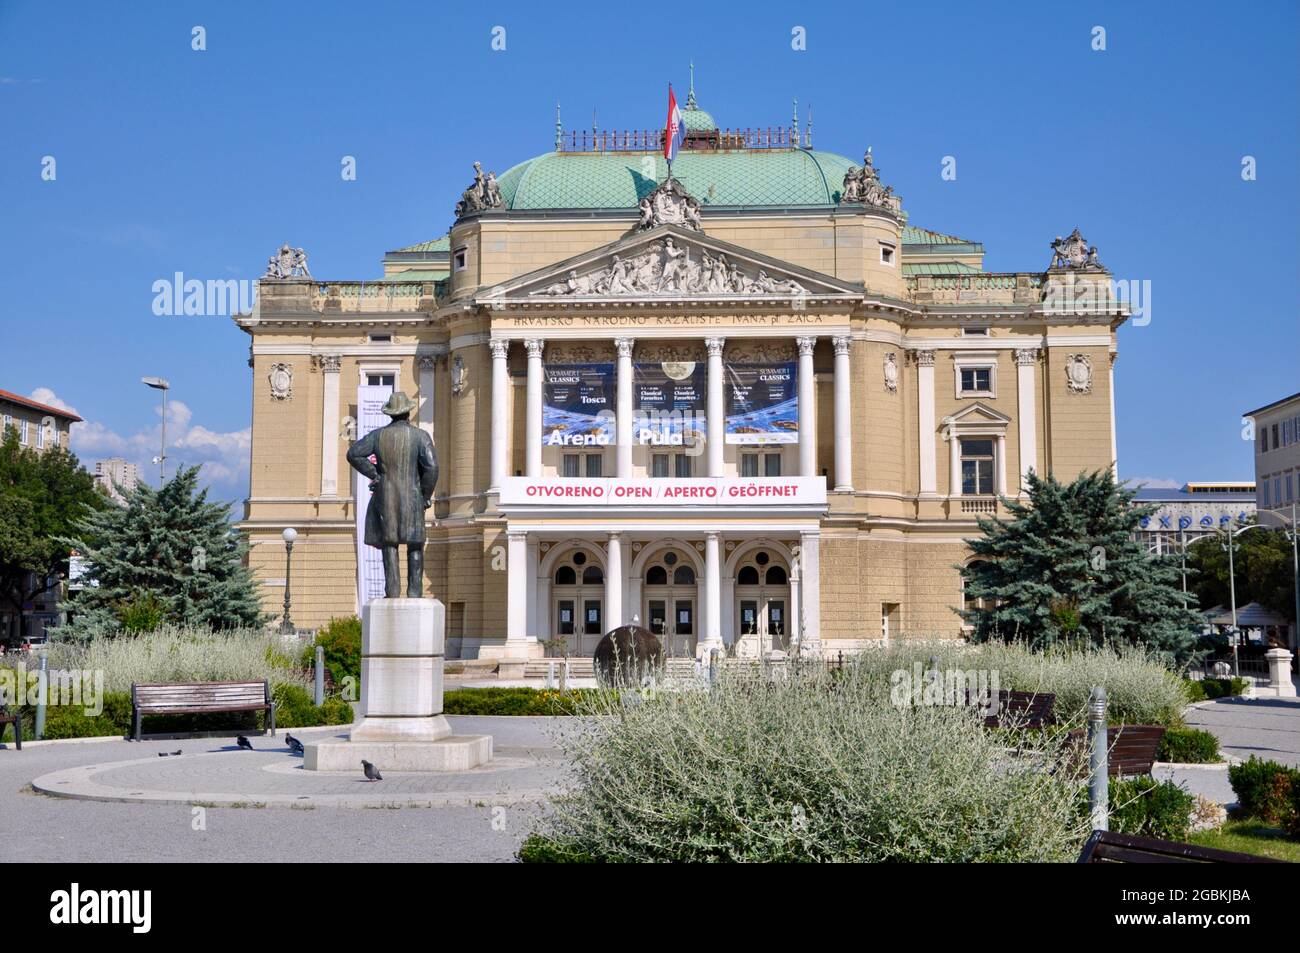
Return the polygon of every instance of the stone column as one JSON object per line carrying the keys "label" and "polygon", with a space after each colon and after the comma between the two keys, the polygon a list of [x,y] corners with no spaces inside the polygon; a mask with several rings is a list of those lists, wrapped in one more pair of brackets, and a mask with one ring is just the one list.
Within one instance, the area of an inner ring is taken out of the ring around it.
{"label": "stone column", "polygon": [[834,373],[834,397],[835,471],[834,490],[844,492],[852,492],[852,441],[851,364],[850,360],[851,338],[847,336],[833,338],[835,356]]}
{"label": "stone column", "polygon": [[435,371],[437,359],[434,355],[421,355],[416,358],[418,377],[417,383],[418,391],[418,420],[420,428],[425,430],[432,439],[434,435],[435,385]]}
{"label": "stone column", "polygon": [[996,477],[996,491],[998,495],[1003,496],[1007,495],[1006,462],[1006,441],[1005,434],[998,434],[995,441],[996,447],[995,473]]}
{"label": "stone column", "polygon": [[799,429],[798,433],[799,471],[800,476],[815,476],[816,458],[816,435],[814,427],[815,385],[813,355],[816,337],[797,337],[796,341],[798,352],[798,379]]}
{"label": "stone column", "polygon": [[919,476],[920,496],[933,498],[937,496],[936,442],[935,427],[935,392],[934,375],[935,353],[933,349],[919,349],[914,351],[917,367],[918,407],[918,439],[920,471]]}
{"label": "stone column", "polygon": [[539,634],[537,589],[538,583],[539,542],[535,535],[528,538],[526,546],[526,593],[525,597],[526,613],[525,631],[529,638],[536,640]]}
{"label": "stone column", "polygon": [[1027,494],[1027,477],[1029,472],[1037,467],[1037,443],[1035,370],[1038,359],[1039,348],[1021,348],[1014,351],[1017,368],[1018,428],[1020,462],[1019,494]]}
{"label": "stone column", "polygon": [[800,543],[800,595],[802,619],[800,642],[800,652],[815,655],[821,655],[820,620],[820,600],[819,531],[802,531]]}
{"label": "stone column", "polygon": [[508,391],[509,385],[507,360],[509,340],[491,340],[489,344],[492,359],[491,400],[490,484],[489,491],[499,493],[507,474],[508,430]]}
{"label": "stone column", "polygon": [[704,641],[700,646],[702,657],[707,660],[709,651],[715,648],[722,652],[723,644],[721,633],[721,568],[720,533],[711,531],[705,535],[705,582],[706,596],[703,608],[704,630]]}
{"label": "stone column", "polygon": [[620,478],[629,478],[632,474],[632,453],[633,381],[632,352],[634,344],[633,339],[622,338],[614,340],[617,350],[616,387],[616,475]]}
{"label": "stone column", "polygon": [[527,352],[526,425],[526,437],[525,476],[535,479],[541,476],[542,462],[542,412],[543,370],[542,358],[545,342],[538,339],[531,339],[524,342]]}
{"label": "stone column", "polygon": [[1118,481],[1116,422],[1115,409],[1114,366],[1117,356],[1117,351],[1109,350],[1109,400],[1110,422],[1111,466],[1114,477]]}
{"label": "stone column", "polygon": [[338,493],[339,448],[340,438],[340,377],[341,355],[319,355],[318,360],[323,376],[320,497],[336,497]]}
{"label": "stone column", "polygon": [[708,356],[707,391],[707,475],[713,477],[722,476],[724,463],[725,418],[723,350],[725,343],[724,338],[707,338],[705,342]]}
{"label": "stone column", "polygon": [[960,459],[961,448],[960,440],[955,431],[949,430],[950,469],[949,494],[952,498],[962,495],[962,485]]}
{"label": "stone column", "polygon": [[624,624],[623,595],[623,569],[621,543],[621,533],[613,532],[608,537],[606,553],[605,594],[606,632]]}
{"label": "stone column", "polygon": [[526,655],[525,643],[529,641],[527,629],[527,608],[528,536],[525,530],[507,530],[507,656]]}

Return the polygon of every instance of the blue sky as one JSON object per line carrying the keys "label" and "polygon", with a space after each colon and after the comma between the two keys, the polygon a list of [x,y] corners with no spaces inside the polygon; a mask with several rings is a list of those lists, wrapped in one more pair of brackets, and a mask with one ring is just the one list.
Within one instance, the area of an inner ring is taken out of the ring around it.
{"label": "blue sky", "polygon": [[[699,101],[726,127],[788,124],[792,98],[813,109],[815,146],[858,157],[868,143],[915,224],[984,242],[988,270],[1035,270],[1047,265],[1050,239],[1078,225],[1118,278],[1151,281],[1151,323],[1121,330],[1116,402],[1121,476],[1173,481],[1253,478],[1250,445],[1242,440],[1240,412],[1300,390],[1300,45],[1300,3],[1262,0],[1245,5],[1165,3],[693,4],[689,8],[611,4],[237,3],[144,2],[59,4],[0,0],[0,319],[4,326],[0,388],[66,403],[89,420],[73,443],[89,462],[115,452],[146,462],[157,444],[157,400],[138,380],[156,373],[172,382],[171,461],[204,462],[219,497],[244,496],[251,384],[245,336],[225,317],[155,317],[152,283],[177,271],[198,279],[256,277],[281,241],[307,247],[316,277],[354,279],[378,276],[383,251],[443,234],[475,160],[498,172],[552,147],[557,99],[567,126],[640,128],[661,124],[666,81],[684,93],[693,57]],[[957,158],[956,181],[940,178],[943,156]],[[357,180],[341,179],[340,161],[356,156]],[[193,26],[205,27],[207,51],[191,50]],[[1258,178],[1242,181],[1242,157],[1254,156]],[[505,27],[506,50],[492,51],[493,27]],[[807,50],[792,50],[794,27],[806,28]],[[1106,50],[1092,50],[1093,27],[1105,27]],[[55,157],[56,179],[42,180],[43,156]]]}

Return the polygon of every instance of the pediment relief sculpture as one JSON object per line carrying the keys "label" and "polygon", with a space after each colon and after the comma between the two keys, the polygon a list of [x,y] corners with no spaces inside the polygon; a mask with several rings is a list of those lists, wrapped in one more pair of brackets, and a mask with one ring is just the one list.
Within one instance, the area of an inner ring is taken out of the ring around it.
{"label": "pediment relief sculpture", "polygon": [[611,297],[654,296],[703,296],[724,295],[797,297],[809,294],[808,289],[792,278],[770,274],[763,268],[742,267],[720,252],[712,254],[707,248],[689,248],[678,244],[672,236],[667,236],[629,258],[614,254],[607,264],[587,273],[571,270],[564,279],[531,292],[530,296],[563,297],[603,296]]}
{"label": "pediment relief sculpture", "polygon": [[640,214],[637,229],[644,230],[663,225],[674,225],[701,231],[700,204],[676,179],[670,177],[639,201]]}

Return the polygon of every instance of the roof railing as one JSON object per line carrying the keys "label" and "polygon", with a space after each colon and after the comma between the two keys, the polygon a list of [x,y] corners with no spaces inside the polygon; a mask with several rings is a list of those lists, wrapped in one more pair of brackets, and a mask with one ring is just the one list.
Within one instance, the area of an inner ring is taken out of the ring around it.
{"label": "roof railing", "polygon": [[[684,135],[683,149],[689,151],[705,151],[755,149],[791,149],[800,147],[797,133],[790,127],[767,127],[723,130],[691,130]],[[664,129],[626,130],[574,130],[562,131],[557,139],[558,152],[643,152],[658,151],[663,148]]]}

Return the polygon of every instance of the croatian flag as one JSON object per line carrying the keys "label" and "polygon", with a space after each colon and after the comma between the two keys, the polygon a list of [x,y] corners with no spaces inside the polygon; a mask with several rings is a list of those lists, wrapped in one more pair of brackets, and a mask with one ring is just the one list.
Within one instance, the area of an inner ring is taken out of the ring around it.
{"label": "croatian flag", "polygon": [[670,166],[676,157],[684,136],[684,129],[683,120],[674,95],[671,84],[669,84],[668,112],[665,133],[664,156]]}

